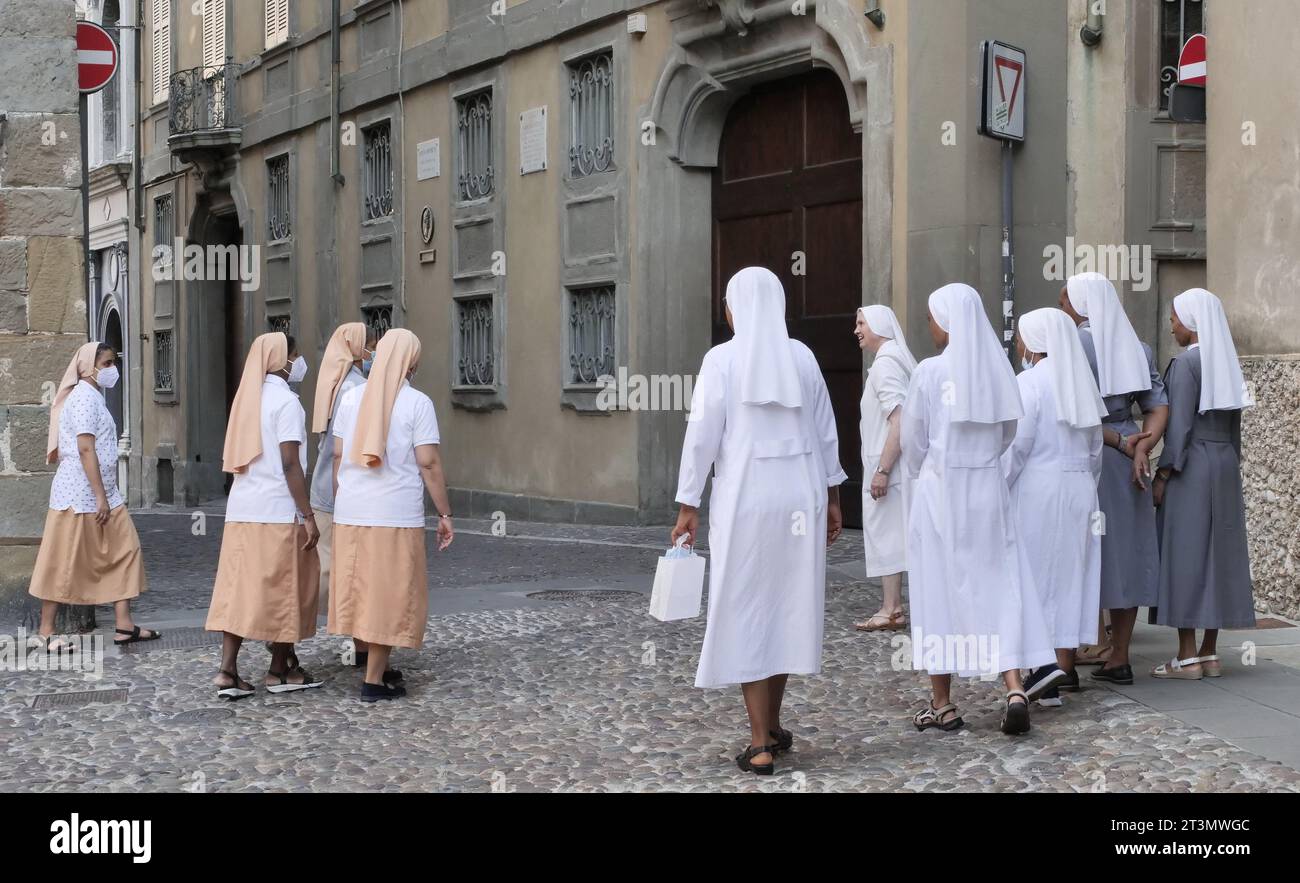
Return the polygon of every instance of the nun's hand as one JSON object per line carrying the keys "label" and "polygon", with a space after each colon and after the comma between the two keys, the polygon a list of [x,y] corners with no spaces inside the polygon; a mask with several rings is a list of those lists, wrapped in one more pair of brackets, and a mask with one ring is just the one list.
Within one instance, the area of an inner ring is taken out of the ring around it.
{"label": "nun's hand", "polygon": [[440,517],[438,521],[437,531],[438,543],[438,552],[444,551],[451,545],[454,539],[454,530],[451,517]]}
{"label": "nun's hand", "polygon": [[879,472],[875,472],[872,477],[870,484],[870,495],[872,499],[877,501],[883,498],[887,495],[888,489],[889,478],[886,474]]}
{"label": "nun's hand", "polygon": [[827,543],[828,547],[836,541],[841,534],[843,526],[842,510],[838,499],[829,501],[827,515]]}
{"label": "nun's hand", "polygon": [[670,543],[675,546],[678,539],[683,536],[687,537],[685,545],[694,546],[697,536],[699,520],[697,508],[682,505],[675,525],[670,534]]}
{"label": "nun's hand", "polygon": [[109,519],[110,511],[109,503],[105,497],[101,497],[96,501],[95,520],[96,524],[100,526],[106,525]]}
{"label": "nun's hand", "polygon": [[1153,496],[1153,502],[1156,507],[1161,507],[1163,504],[1167,480],[1163,475],[1157,474],[1152,486]]}
{"label": "nun's hand", "polygon": [[303,523],[307,537],[303,547],[303,551],[310,551],[316,547],[320,538],[320,532],[313,515],[305,519]]}

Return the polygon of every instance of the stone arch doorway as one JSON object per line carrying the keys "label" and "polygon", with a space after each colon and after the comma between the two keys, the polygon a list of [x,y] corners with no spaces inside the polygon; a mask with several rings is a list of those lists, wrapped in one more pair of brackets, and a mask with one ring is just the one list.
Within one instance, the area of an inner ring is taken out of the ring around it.
{"label": "stone arch doorway", "polygon": [[[184,493],[185,505],[194,505],[226,495],[231,480],[221,469],[227,417],[242,373],[247,311],[238,276],[239,252],[243,244],[242,231],[232,204],[220,212],[212,211],[207,200],[201,198],[192,218],[187,246],[200,246],[204,255],[203,272],[193,279],[188,269],[184,283],[184,341],[176,355],[184,364],[183,400],[186,445]],[[236,254],[233,270],[226,256]]]}
{"label": "stone arch doorway", "polygon": [[129,375],[129,367],[126,363],[126,350],[122,323],[120,314],[115,303],[106,306],[98,339],[99,341],[112,347],[118,358],[120,377],[119,384],[105,391],[105,400],[120,435],[127,433],[125,421],[126,416],[124,407]]}
{"label": "stone arch doorway", "polygon": [[[673,41],[649,104],[643,109],[642,142],[647,144],[638,169],[637,246],[646,259],[637,266],[637,360],[642,373],[694,373],[714,339],[717,278],[724,268],[715,259],[714,175],[724,157],[724,136],[734,107],[745,114],[745,97],[785,88],[780,82],[809,76],[821,91],[838,87],[836,146],[851,138],[861,145],[853,161],[859,174],[856,278],[847,278],[856,262],[852,257],[835,265],[846,277],[837,287],[855,293],[858,303],[892,303],[893,169],[894,127],[893,52],[891,44],[873,45],[860,7],[848,0],[819,0],[807,15],[791,15],[786,0],[710,0],[669,4],[667,10]],[[638,421],[638,481],[642,519],[661,519],[673,506],[684,424],[679,415],[646,413]],[[866,363],[855,349],[856,369],[843,372],[855,390],[851,404],[842,392],[836,408],[841,425],[852,422],[845,439],[857,438],[857,404]],[[844,468],[860,476],[860,456],[853,442],[840,444]],[[854,523],[861,499],[852,490],[843,494]],[[853,347],[852,318],[843,332],[846,346]],[[647,124],[652,124],[654,141],[646,142]],[[822,329],[806,328],[794,334],[822,333]],[[789,255],[781,263],[790,271]]]}
{"label": "stone arch doorway", "polygon": [[791,336],[810,346],[822,370],[836,417],[842,464],[850,479],[840,494],[847,524],[860,527],[862,477],[858,417],[862,378],[862,355],[852,334],[857,307],[861,304],[862,244],[862,139],[852,131],[842,85],[832,72],[822,69],[757,86],[730,108],[721,138],[718,162],[713,171],[712,203],[713,273],[713,344],[730,338],[723,305],[726,283],[738,269],[752,265],[768,267],[780,278],[786,293],[787,323]]}

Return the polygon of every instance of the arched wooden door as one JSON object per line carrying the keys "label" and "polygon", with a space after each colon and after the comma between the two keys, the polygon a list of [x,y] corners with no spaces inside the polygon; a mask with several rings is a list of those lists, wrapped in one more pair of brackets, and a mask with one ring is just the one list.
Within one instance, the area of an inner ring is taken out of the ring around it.
{"label": "arched wooden door", "polygon": [[856,309],[862,302],[862,170],[861,137],[851,129],[847,102],[839,79],[830,71],[814,72],[761,85],[739,100],[728,114],[713,180],[713,343],[730,338],[722,303],[727,281],[738,269],[755,264],[770,268],[781,280],[787,295],[787,321],[790,335],[808,345],[816,356],[827,383],[839,433],[841,464],[851,479],[841,490],[847,525],[860,527],[862,475],[858,420],[862,381],[862,356],[853,333]]}

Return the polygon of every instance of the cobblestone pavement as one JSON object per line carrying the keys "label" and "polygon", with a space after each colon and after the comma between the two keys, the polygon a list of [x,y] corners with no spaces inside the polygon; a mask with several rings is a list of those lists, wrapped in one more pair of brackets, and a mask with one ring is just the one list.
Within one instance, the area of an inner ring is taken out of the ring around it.
{"label": "cobblestone pavement", "polygon": [[[830,571],[823,673],[790,679],[784,724],[797,740],[770,780],[740,773],[732,760],[748,734],[738,691],[693,688],[704,619],[665,624],[647,617],[644,595],[625,600],[534,603],[532,607],[431,616],[421,651],[399,651],[393,662],[406,673],[410,694],[404,701],[366,705],[356,700],[361,675],[339,662],[340,639],[322,633],[299,647],[305,666],[328,679],[320,690],[222,704],[209,684],[217,663],[217,648],[111,650],[101,682],[68,671],[0,674],[0,790],[174,790],[649,791],[653,790],[1300,791],[1300,774],[1099,686],[1068,697],[1062,709],[1034,709],[1032,733],[1014,741],[996,731],[1000,693],[992,683],[964,682],[954,690],[969,728],[956,734],[916,733],[909,716],[926,701],[925,679],[911,670],[895,671],[890,635],[855,633],[851,623],[879,599],[879,588]],[[455,592],[455,578],[482,584],[569,576],[600,582],[651,573],[663,528],[532,528],[532,540],[474,536],[463,523],[457,543],[430,571],[438,592]],[[164,517],[137,518],[149,560],[152,593],[191,610],[206,605],[216,544],[187,542]],[[125,688],[127,700],[74,707],[31,707],[38,693]],[[257,644],[244,649],[241,671],[259,682],[267,652]],[[861,539],[849,535],[835,551],[836,559],[855,558]]]}

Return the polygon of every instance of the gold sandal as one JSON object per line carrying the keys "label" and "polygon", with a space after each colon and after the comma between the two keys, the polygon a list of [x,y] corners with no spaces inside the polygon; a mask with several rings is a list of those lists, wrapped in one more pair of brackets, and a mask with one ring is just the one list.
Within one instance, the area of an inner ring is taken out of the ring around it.
{"label": "gold sandal", "polygon": [[[907,627],[907,622],[903,612],[899,611],[893,614],[875,613],[865,621],[854,624],[857,630],[866,631],[900,630]],[[880,621],[884,624],[872,624]]]}

